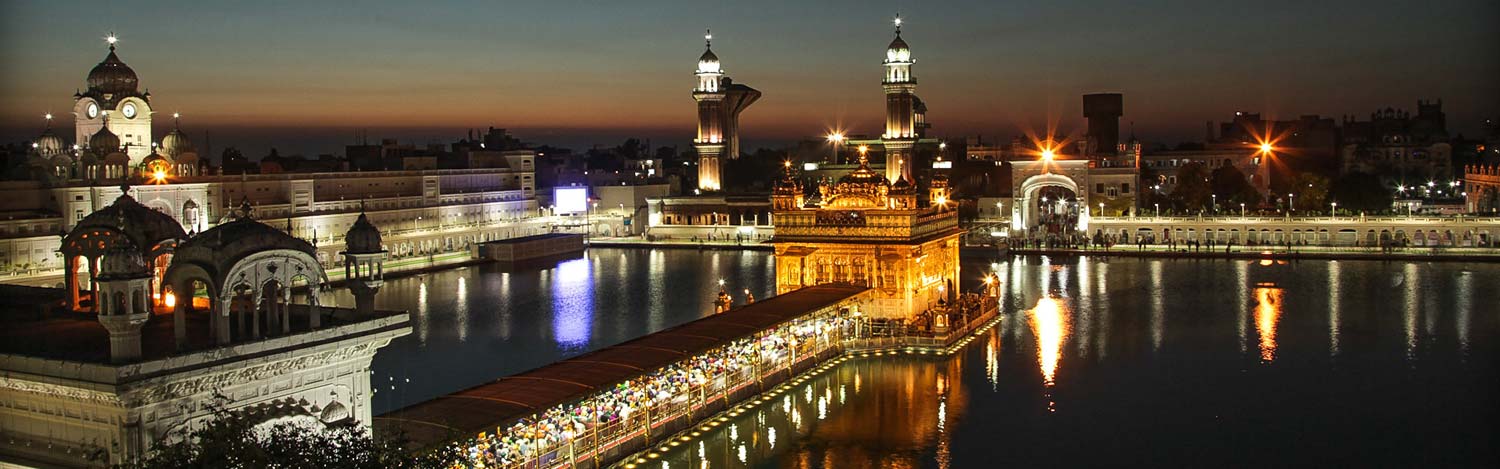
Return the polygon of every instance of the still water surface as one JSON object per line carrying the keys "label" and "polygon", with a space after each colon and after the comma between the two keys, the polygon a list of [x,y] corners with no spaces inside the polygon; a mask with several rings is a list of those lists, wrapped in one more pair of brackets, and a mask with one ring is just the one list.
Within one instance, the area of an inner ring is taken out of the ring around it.
{"label": "still water surface", "polygon": [[[1500,389],[1496,343],[1500,332],[1500,265],[1324,261],[1276,264],[1223,260],[1097,259],[1030,257],[995,263],[970,259],[963,264],[966,277],[997,270],[1004,280],[1002,323],[953,357],[881,356],[851,360],[664,454],[645,467],[952,467],[1121,465],[1228,466],[1305,464],[1473,466],[1495,463]],[[377,413],[704,316],[720,276],[739,291],[748,288],[762,299],[771,292],[775,269],[767,253],[594,249],[586,258],[539,271],[504,273],[487,266],[386,282],[380,307],[412,309],[416,332],[381,350],[374,363]]]}

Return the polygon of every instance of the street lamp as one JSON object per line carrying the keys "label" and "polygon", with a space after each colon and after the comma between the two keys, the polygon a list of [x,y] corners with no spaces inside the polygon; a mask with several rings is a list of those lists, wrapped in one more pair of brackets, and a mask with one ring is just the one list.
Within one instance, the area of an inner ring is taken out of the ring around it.
{"label": "street lamp", "polygon": [[1154,203],[1155,213],[1156,218],[1159,218],[1159,203]]}
{"label": "street lamp", "polygon": [[1331,208],[1330,217],[1336,217],[1337,202],[1335,201],[1336,202],[1331,202]]}
{"label": "street lamp", "polygon": [[1288,192],[1288,215],[1292,214],[1295,210],[1294,199],[1294,194]]}
{"label": "street lamp", "polygon": [[1104,215],[1104,204],[1105,203],[1101,202],[1097,205],[1099,205],[1099,215],[1097,216],[1103,217]]}
{"label": "street lamp", "polygon": [[1246,217],[1245,204],[1246,203],[1240,203],[1240,206],[1242,210],[1242,219]]}
{"label": "street lamp", "polygon": [[1211,194],[1211,195],[1213,202],[1213,208],[1212,212],[1215,217],[1217,213],[1217,194]]}

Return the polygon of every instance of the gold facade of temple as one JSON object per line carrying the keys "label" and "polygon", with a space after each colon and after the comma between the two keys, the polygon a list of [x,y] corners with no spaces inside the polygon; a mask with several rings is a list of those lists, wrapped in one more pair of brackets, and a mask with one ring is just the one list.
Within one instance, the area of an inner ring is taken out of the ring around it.
{"label": "gold facade of temple", "polygon": [[903,180],[892,186],[884,176],[872,170],[862,155],[860,168],[832,184],[821,184],[813,201],[804,201],[802,184],[792,176],[790,166],[773,193],[774,238],[778,294],[825,283],[849,283],[874,288],[873,302],[861,313],[878,318],[912,320],[941,302],[952,303],[959,272],[959,233],[956,212],[948,208],[945,200],[931,200],[927,206],[918,206],[915,187]]}

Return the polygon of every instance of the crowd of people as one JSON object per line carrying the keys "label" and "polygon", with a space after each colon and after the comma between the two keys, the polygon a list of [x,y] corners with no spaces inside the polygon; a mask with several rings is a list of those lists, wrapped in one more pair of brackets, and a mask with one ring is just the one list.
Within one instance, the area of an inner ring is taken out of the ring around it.
{"label": "crowd of people", "polygon": [[[467,444],[467,463],[462,467],[481,468],[509,467],[528,462],[576,438],[589,444],[608,442],[591,432],[644,425],[643,419],[650,418],[658,420],[664,416],[645,416],[653,409],[669,408],[675,404],[686,404],[692,392],[720,378],[759,365],[761,369],[773,369],[788,361],[793,351],[802,351],[818,340],[827,341],[829,333],[842,326],[841,318],[825,318],[796,325],[786,325],[762,337],[740,339],[705,353],[618,384],[609,389],[572,404],[552,408],[533,419],[522,419],[498,434],[482,434]],[[720,386],[730,386],[727,379]],[[616,433],[605,431],[610,437]]]}

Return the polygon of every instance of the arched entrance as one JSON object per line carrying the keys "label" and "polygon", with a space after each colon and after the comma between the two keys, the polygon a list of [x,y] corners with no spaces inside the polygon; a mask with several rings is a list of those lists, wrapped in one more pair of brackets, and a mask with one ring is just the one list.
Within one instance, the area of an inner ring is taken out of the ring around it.
{"label": "arched entrance", "polygon": [[1080,183],[1069,177],[1052,173],[1033,175],[1024,180],[1015,192],[1016,198],[1012,206],[1012,228],[1037,236],[1062,235],[1085,231],[1087,227],[1088,212],[1082,208],[1088,205],[1087,193],[1080,190]]}

